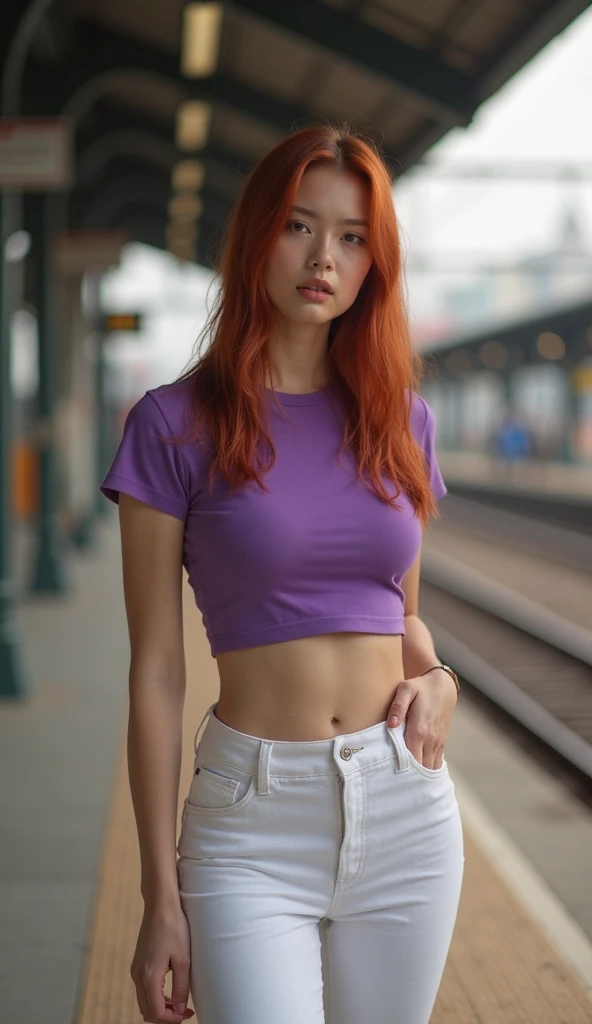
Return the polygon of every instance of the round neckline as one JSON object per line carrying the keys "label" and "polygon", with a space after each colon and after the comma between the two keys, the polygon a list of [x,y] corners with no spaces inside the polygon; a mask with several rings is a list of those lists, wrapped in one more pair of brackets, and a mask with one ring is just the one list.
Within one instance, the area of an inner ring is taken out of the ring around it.
{"label": "round neckline", "polygon": [[[329,385],[325,387],[309,393],[287,393],[276,390],[275,393],[282,405],[304,406],[320,404],[328,397],[332,387]],[[272,399],[274,393],[272,389],[265,387],[268,398]]]}

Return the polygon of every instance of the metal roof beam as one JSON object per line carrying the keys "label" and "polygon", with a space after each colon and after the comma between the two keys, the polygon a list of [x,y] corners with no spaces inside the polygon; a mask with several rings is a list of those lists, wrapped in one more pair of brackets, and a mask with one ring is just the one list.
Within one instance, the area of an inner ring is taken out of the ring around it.
{"label": "metal roof beam", "polygon": [[168,197],[166,183],[147,175],[132,171],[127,175],[120,175],[102,181],[100,187],[86,195],[84,205],[80,207],[79,219],[72,227],[99,229],[118,227],[118,212],[125,206],[134,201],[148,204],[166,220],[166,208]]}
{"label": "metal roof beam", "polygon": [[127,205],[119,211],[116,226],[129,232],[133,240],[161,250],[166,250],[165,232],[166,228],[166,219],[161,216],[156,209],[145,203],[139,202]]}
{"label": "metal roof beam", "polygon": [[76,187],[84,188],[113,160],[125,155],[146,162],[146,166],[158,166],[170,181],[170,174],[176,158],[176,150],[160,136],[139,130],[129,129],[125,131],[121,129],[99,135],[83,149],[77,152],[77,174]]}
{"label": "metal roof beam", "polygon": [[0,116],[15,116],[20,115],[22,71],[33,39],[43,18],[52,5],[53,0],[5,0],[0,7]]}
{"label": "metal roof beam", "polygon": [[[169,176],[157,165],[150,167],[143,162],[122,154],[120,159],[109,164],[101,175],[92,180],[84,189],[78,188],[72,193],[70,208],[70,222],[72,226],[85,226],[102,227],[100,215],[94,216],[95,224],[87,223],[88,212],[97,196],[101,195],[133,199],[135,182],[142,182],[143,193],[149,195],[165,217],[170,194]],[[226,215],[228,203],[208,188],[204,188],[201,193],[204,203],[204,208],[200,220],[208,223],[223,224]]]}
{"label": "metal roof beam", "polygon": [[[311,112],[286,104],[225,75],[219,74],[195,83],[181,75],[177,57],[134,37],[87,22],[80,22],[75,31],[73,49],[66,63],[51,67],[32,60],[27,72],[27,104],[33,113],[61,114],[75,95],[91,80],[97,77],[125,72],[137,72],[163,78],[181,87],[185,99],[204,98],[229,104],[243,112],[257,116],[273,124],[282,131],[290,129],[294,121],[312,119]],[[73,104],[72,112],[75,117],[79,112]]]}
{"label": "metal roof beam", "polygon": [[[171,166],[178,161],[192,155],[175,149],[175,122],[170,122],[112,103],[103,102],[93,107],[92,115],[82,123],[77,134],[77,153],[87,150],[95,143],[112,133],[127,132],[141,133],[147,137],[153,137],[170,148]],[[232,151],[224,147],[208,144],[205,149],[195,156],[206,166],[206,183],[216,191],[228,192],[228,189],[218,189],[216,179],[216,171],[221,166],[232,174],[226,176],[226,181],[232,175],[236,176],[236,187],[231,194],[235,195],[242,177],[250,171],[252,164],[241,154]]]}
{"label": "metal roof beam", "polygon": [[[117,226],[129,231],[134,240],[167,251],[166,244],[166,221],[162,216],[159,211],[148,203],[140,202],[127,204],[118,211],[117,218]],[[196,250],[196,263],[208,269],[213,269],[213,260],[217,227],[208,223],[200,225]]]}
{"label": "metal roof beam", "polygon": [[293,32],[374,74],[382,75],[398,88],[404,89],[431,109],[441,123],[449,127],[469,125],[477,105],[475,79],[428,54],[388,35],[348,13],[338,11],[318,0],[300,0],[296,3],[280,3],[276,0],[233,0],[235,7],[261,17],[282,28]]}
{"label": "metal roof beam", "polygon": [[535,6],[526,26],[520,31],[513,31],[510,39],[503,42],[498,51],[489,61],[489,67],[480,77],[477,87],[477,97],[479,105],[499,89],[514,74],[523,67],[553,39],[590,6],[590,0],[551,0],[543,10]]}
{"label": "metal roof beam", "polygon": [[[128,232],[133,240],[167,252],[166,231],[167,222],[161,211],[148,200],[142,199],[133,202],[127,202],[117,210],[113,217],[113,227],[122,228]],[[203,266],[211,269],[210,263],[207,256],[207,233],[205,244],[200,242],[202,234],[201,227],[197,245],[196,262]]]}
{"label": "metal roof beam", "polygon": [[[29,63],[25,80],[25,100],[28,112],[38,114],[67,114],[79,120],[91,105],[109,92],[109,82],[113,82],[120,73],[137,73],[163,79],[180,87],[184,99],[199,98],[222,103],[274,126],[282,133],[318,120],[317,112],[287,103],[227,75],[221,73],[198,82],[193,82],[180,75],[178,58],[143,41],[94,24],[80,22],[74,34],[74,45],[67,61],[51,68],[33,59]],[[397,160],[396,154],[386,153],[388,159]]]}

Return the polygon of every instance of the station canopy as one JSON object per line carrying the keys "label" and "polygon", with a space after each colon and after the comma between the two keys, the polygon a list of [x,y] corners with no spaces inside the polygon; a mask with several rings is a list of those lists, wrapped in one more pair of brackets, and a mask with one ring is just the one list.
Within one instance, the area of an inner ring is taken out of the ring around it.
{"label": "station canopy", "polygon": [[[69,226],[89,228],[124,227],[133,238],[164,247],[175,224],[185,223],[188,240],[197,224],[195,258],[206,264],[244,172],[292,129],[322,119],[347,120],[380,142],[395,175],[401,175],[453,127],[468,125],[479,106],[589,5],[585,0],[415,0],[254,0],[186,5],[221,9],[221,20],[212,73],[190,78],[181,68],[189,27],[188,12],[181,0],[57,0],[48,4],[35,34],[24,72],[23,114],[70,115],[76,122],[77,180],[69,203]],[[187,193],[193,166],[180,160],[198,161],[197,200]],[[189,149],[179,149],[180,130],[189,142]]]}

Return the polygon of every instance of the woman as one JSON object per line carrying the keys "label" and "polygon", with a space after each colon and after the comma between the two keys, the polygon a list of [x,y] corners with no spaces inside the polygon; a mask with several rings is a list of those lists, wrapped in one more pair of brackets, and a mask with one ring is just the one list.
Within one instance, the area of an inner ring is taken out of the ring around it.
{"label": "woman", "polygon": [[[178,381],[149,390],[130,411],[119,450],[100,490],[120,506],[125,597],[131,646],[128,766],[140,843],[145,911],[131,972],[144,1021],[176,1023],[192,1015],[186,1004],[190,988],[199,1024],[428,1024],[455,924],[464,863],[460,815],[443,750],[458,691],[455,672],[439,665],[430,634],[417,614],[421,532],[446,490],[434,454],[434,414],[415,390],[420,380],[419,356],[411,349],[403,296],[402,261],[389,174],[372,144],[344,129],[317,125],[290,135],[260,162],[244,185],[225,239],[217,304],[206,331],[211,347]],[[185,677],[181,607],[181,565],[185,566],[220,675],[220,699],[207,710],[176,850],[175,831]],[[164,977],[173,970],[172,1001],[163,996]]]}

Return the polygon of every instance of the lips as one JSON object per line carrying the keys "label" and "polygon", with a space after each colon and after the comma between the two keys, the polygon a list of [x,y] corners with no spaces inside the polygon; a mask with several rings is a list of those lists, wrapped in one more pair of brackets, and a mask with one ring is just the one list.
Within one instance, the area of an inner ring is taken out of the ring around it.
{"label": "lips", "polygon": [[323,292],[329,294],[333,294],[332,286],[328,282],[321,279],[311,279],[296,287],[300,290],[303,290],[319,292]]}

